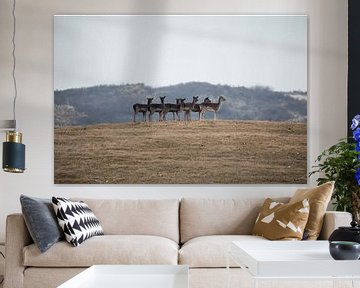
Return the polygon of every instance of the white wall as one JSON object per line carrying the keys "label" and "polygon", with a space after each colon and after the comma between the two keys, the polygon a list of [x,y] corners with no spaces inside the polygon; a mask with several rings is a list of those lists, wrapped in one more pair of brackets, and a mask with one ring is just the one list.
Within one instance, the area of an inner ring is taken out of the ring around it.
{"label": "white wall", "polygon": [[[198,197],[249,197],[286,196],[291,195],[298,186],[286,185],[168,185],[53,185],[53,14],[305,14],[309,15],[309,70],[308,74],[309,92],[309,168],[321,150],[346,135],[346,84],[347,62],[347,1],[331,0],[211,0],[120,0],[65,0],[57,1],[29,0],[19,0],[17,4],[17,51],[17,75],[19,95],[17,105],[19,127],[23,131],[27,152],[27,171],[22,176],[0,172],[0,242],[5,240],[5,220],[7,214],[20,211],[19,196],[22,193],[39,197],[62,196],[79,196],[97,198],[157,198]],[[0,119],[11,119],[11,104],[13,93],[11,74],[11,35],[12,31],[11,0],[1,0],[0,8]],[[310,180],[309,185],[315,185],[314,180]],[[1,141],[5,138],[2,132]]]}

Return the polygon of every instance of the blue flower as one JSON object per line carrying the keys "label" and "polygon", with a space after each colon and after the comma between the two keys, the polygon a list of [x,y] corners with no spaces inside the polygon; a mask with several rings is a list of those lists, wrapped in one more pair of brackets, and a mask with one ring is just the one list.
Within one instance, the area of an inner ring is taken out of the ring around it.
{"label": "blue flower", "polygon": [[[356,142],[356,144],[355,148],[357,152],[360,152],[360,115],[358,114],[352,119],[352,123],[351,128],[353,131],[353,136]],[[359,166],[357,170],[355,173],[355,178],[359,186],[360,186],[360,168]],[[359,161],[360,159],[360,154],[357,157]]]}
{"label": "blue flower", "polygon": [[355,174],[355,179],[357,180],[359,187],[360,185],[360,167],[359,167]]}
{"label": "blue flower", "polygon": [[360,115],[356,115],[352,120],[352,122],[351,129],[354,130],[359,126],[360,122]]}
{"label": "blue flower", "polygon": [[359,142],[360,140],[360,128],[357,128],[357,129],[353,131],[353,136],[355,140],[355,141]]}

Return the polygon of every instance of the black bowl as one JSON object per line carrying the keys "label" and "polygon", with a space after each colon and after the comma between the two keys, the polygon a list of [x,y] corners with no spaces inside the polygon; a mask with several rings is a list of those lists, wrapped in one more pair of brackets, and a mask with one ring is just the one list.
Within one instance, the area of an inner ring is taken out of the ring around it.
{"label": "black bowl", "polygon": [[356,242],[340,241],[331,241],[329,246],[329,250],[332,257],[336,260],[358,260],[360,256],[360,244]]}

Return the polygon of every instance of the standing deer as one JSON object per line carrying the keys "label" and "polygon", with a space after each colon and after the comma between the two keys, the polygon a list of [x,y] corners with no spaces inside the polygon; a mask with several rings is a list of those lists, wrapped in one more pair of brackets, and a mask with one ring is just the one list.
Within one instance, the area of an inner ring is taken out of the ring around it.
{"label": "standing deer", "polygon": [[167,96],[162,96],[161,98],[160,96],[161,103],[153,103],[149,105],[149,122],[151,122],[151,118],[154,113],[159,113],[159,121],[161,121],[163,117],[163,112],[165,104],[164,105],[164,100],[166,97]]}
{"label": "standing deer", "polygon": [[177,98],[177,100],[179,99],[178,110],[176,113],[179,121],[181,120],[181,112],[185,111],[184,110],[185,102],[186,98],[182,98]]}
{"label": "standing deer", "polygon": [[200,104],[201,115],[200,119],[204,119],[204,116],[207,110],[208,111],[214,112],[214,120],[218,119],[217,118],[217,113],[221,107],[222,103],[222,102],[226,101],[226,100],[224,96],[220,96],[217,103],[204,103]]}
{"label": "standing deer", "polygon": [[165,104],[165,108],[163,112],[163,120],[166,120],[166,114],[170,112],[173,114],[173,119],[175,122],[175,112],[178,120],[179,121],[180,121],[180,117],[179,112],[183,111],[180,109],[182,108],[181,101],[183,102],[186,99],[184,98],[176,98],[176,104],[171,103],[167,103]]}
{"label": "standing deer", "polygon": [[191,112],[194,108],[195,104],[198,100],[198,96],[193,96],[193,101],[190,103],[184,103],[183,106],[183,111],[185,112],[184,117],[184,121],[191,121]]}
{"label": "standing deer", "polygon": [[206,97],[203,102],[199,104],[195,104],[193,110],[192,108],[192,112],[198,112],[198,115],[200,121],[201,116],[201,112],[200,105],[208,103],[211,103],[211,100],[207,97]]}
{"label": "standing deer", "polygon": [[134,109],[133,116],[133,122],[136,122],[136,114],[141,112],[143,115],[143,121],[146,122],[146,114],[148,110],[149,112],[149,106],[151,103],[153,99],[154,98],[147,98],[147,104],[143,104],[137,103],[133,105],[133,111]]}

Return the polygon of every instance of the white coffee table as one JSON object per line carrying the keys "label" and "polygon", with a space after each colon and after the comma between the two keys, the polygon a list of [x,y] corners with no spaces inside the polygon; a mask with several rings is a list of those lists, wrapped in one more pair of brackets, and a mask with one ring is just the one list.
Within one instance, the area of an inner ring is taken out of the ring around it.
{"label": "white coffee table", "polygon": [[119,288],[117,287],[126,288],[189,288],[188,266],[182,265],[94,265],[57,287],[60,288]]}
{"label": "white coffee table", "polygon": [[260,280],[288,280],[292,279],[297,280],[348,280],[352,283],[350,287],[360,287],[360,260],[355,260],[337,261],[332,258],[329,252],[329,245],[328,241],[280,241],[248,242],[236,241],[231,244],[229,255],[239,266],[248,272],[252,279],[252,286],[257,287]]}

